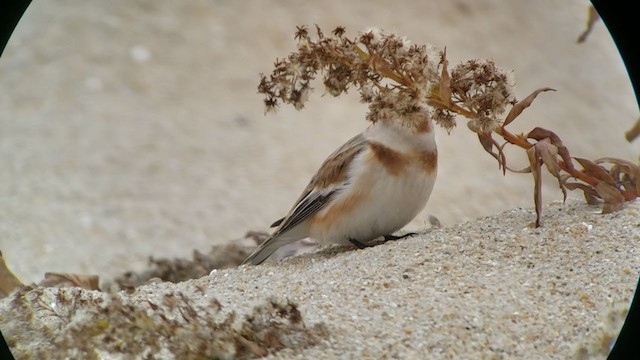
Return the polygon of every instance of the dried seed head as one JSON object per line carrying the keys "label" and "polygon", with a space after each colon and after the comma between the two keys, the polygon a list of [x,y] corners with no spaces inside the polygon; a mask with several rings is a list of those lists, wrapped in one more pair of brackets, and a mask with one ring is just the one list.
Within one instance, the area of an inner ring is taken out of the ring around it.
{"label": "dried seed head", "polygon": [[296,26],[296,32],[294,38],[294,39],[298,40],[309,39],[308,30],[308,28],[304,25],[300,26]]}
{"label": "dried seed head", "polygon": [[431,117],[437,124],[445,129],[449,134],[452,129],[456,126],[455,115],[449,111],[441,108],[436,108],[432,113]]}
{"label": "dried seed head", "polygon": [[[415,126],[427,113],[439,125],[450,131],[455,125],[455,113],[461,113],[475,119],[470,126],[479,131],[495,129],[498,116],[504,111],[507,104],[514,102],[506,72],[499,70],[492,61],[471,60],[459,65],[449,74],[446,68],[446,53],[429,45],[411,45],[406,38],[373,27],[351,39],[344,37],[345,28],[339,25],[327,37],[316,24],[316,37],[312,39],[306,26],[297,26],[295,37],[298,41],[297,51],[291,53],[284,59],[276,60],[272,74],[268,77],[263,75],[257,90],[264,95],[267,111],[275,110],[280,102],[293,105],[297,109],[303,109],[311,90],[310,83],[320,72],[326,91],[331,95],[338,96],[353,88],[359,91],[361,101],[369,104],[368,120],[373,122],[393,119],[409,126]],[[433,92],[441,83],[443,74],[447,75],[446,82],[452,91]],[[433,96],[452,97],[434,102]]]}
{"label": "dried seed head", "polygon": [[267,98],[264,100],[265,108],[265,113],[274,112],[277,110],[278,104],[277,100],[273,98]]}
{"label": "dried seed head", "polygon": [[500,125],[500,121],[486,116],[484,116],[472,120],[467,123],[469,129],[477,133],[482,134],[487,134],[492,132],[497,129]]}
{"label": "dried seed head", "polygon": [[345,27],[341,26],[337,26],[331,33],[337,37],[339,37],[343,36],[346,30]]}
{"label": "dried seed head", "polygon": [[452,98],[479,115],[477,120],[484,123],[490,123],[483,117],[487,117],[495,119],[504,113],[507,105],[516,103],[511,91],[513,86],[509,83],[507,72],[496,67],[493,61],[487,60],[483,61],[475,60],[471,60],[455,67],[451,73],[451,78]]}

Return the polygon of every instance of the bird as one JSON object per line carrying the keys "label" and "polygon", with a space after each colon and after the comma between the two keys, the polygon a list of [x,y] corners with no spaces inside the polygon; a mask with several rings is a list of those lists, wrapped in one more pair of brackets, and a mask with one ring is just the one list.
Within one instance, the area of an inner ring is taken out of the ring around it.
{"label": "bird", "polygon": [[388,240],[398,239],[414,233],[397,236],[391,235],[412,221],[426,205],[431,194],[436,180],[438,155],[433,125],[428,113],[423,112],[417,121],[407,122],[391,117],[378,120],[334,151],[322,164],[286,216],[274,222],[275,231],[249,255],[243,264],[260,265],[281,247],[309,237],[322,245],[335,244],[362,248],[373,246],[372,241],[383,236]]}

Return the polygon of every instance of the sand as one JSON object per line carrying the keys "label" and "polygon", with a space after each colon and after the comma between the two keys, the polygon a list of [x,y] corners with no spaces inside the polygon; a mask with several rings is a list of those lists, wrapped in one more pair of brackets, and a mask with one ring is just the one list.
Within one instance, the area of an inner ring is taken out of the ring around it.
{"label": "sand", "polygon": [[[577,359],[602,358],[622,324],[640,268],[637,243],[640,239],[640,203],[636,201],[617,214],[600,215],[596,207],[570,200],[569,205],[553,204],[545,208],[544,228],[529,227],[534,215],[531,210],[517,209],[444,228],[437,228],[420,235],[361,250],[347,250],[335,247],[269,264],[213,271],[209,276],[176,284],[153,282],[121,296],[152,314],[148,301],[160,304],[163,293],[182,292],[193,302],[195,308],[210,309],[212,299],[218,300],[224,313],[236,312],[240,318],[252,313],[253,309],[267,299],[298,304],[303,322],[310,331],[320,325],[324,330],[314,346],[294,344],[268,357],[275,359],[377,359],[408,358],[453,359],[462,358],[485,359]],[[82,311],[70,312],[71,302],[64,306],[55,295],[58,290],[50,287],[42,298],[61,314],[73,313],[63,324],[48,312],[39,310],[26,320],[16,315],[25,311],[10,297],[0,302],[0,320],[9,343],[21,339],[13,348],[23,354],[43,348],[54,358],[66,356],[60,347],[46,350],[55,339],[79,324],[97,322],[82,313],[101,305],[78,305]],[[71,349],[89,341],[102,352],[107,345],[90,337],[71,340]],[[20,294],[30,305],[26,309],[38,309],[33,293]],[[103,293],[82,290],[81,296],[92,299],[105,298]],[[116,358],[129,352],[103,351],[102,358]],[[159,330],[155,335],[166,348],[175,339],[165,339]],[[158,358],[172,359],[171,353],[157,351]],[[54,330],[43,331],[42,325]],[[198,310],[206,315],[211,310]]]}
{"label": "sand", "polygon": [[[446,2],[324,1],[322,5],[296,1],[188,2],[111,1],[107,3],[35,2],[30,6],[0,60],[0,156],[0,250],[19,277],[26,282],[38,281],[46,271],[98,274],[105,278],[145,267],[148,257],[188,256],[194,248],[202,250],[243,236],[247,230],[265,231],[271,223],[286,213],[321,162],[339,145],[366,127],[365,108],[354,95],[338,99],[323,95],[320,83],[304,112],[283,107],[279,113],[264,116],[261,97],[257,93],[258,73],[270,71],[274,58],[284,56],[294,47],[293,34],[296,25],[317,23],[327,29],[343,24],[351,34],[373,25],[405,35],[413,42],[445,47],[452,65],[469,58],[490,58],[503,67],[515,70],[516,94],[520,99],[538,87],[549,86],[559,91],[542,94],[514,125],[514,132],[545,126],[557,132],[574,155],[593,159],[609,155],[634,160],[640,152],[640,142],[628,145],[623,136],[637,118],[637,107],[624,66],[605,27],[599,22],[585,44],[575,44],[586,23],[588,1],[509,2],[484,0]],[[510,174],[504,178],[461,119],[458,127],[450,135],[438,128],[439,176],[429,205],[407,229],[418,230],[428,227],[428,214],[434,214],[445,226],[517,207],[532,207],[532,182],[528,175]],[[562,198],[552,179],[546,179],[544,203]],[[513,167],[524,167],[525,155],[515,152],[508,157]]]}
{"label": "sand", "polygon": [[[517,96],[522,98],[538,87],[549,86],[559,91],[542,94],[513,126],[515,132],[542,126],[558,132],[573,155],[594,159],[608,155],[633,160],[638,158],[640,143],[628,144],[623,135],[637,119],[638,110],[624,66],[604,25],[598,23],[585,44],[574,43],[585,26],[588,1],[503,2],[494,0],[441,2],[329,1],[319,3],[256,0],[241,2],[186,1],[37,2],[30,5],[0,60],[0,238],[0,248],[8,264],[25,283],[38,282],[47,271],[100,275],[102,280],[146,268],[148,257],[188,257],[191,252],[242,237],[249,230],[264,231],[287,211],[323,159],[339,145],[366,127],[364,106],[352,95],[337,99],[322,95],[320,83],[304,112],[286,108],[265,117],[257,90],[258,74],[270,72],[274,58],[285,56],[292,48],[295,25],[316,23],[327,29],[344,24],[350,34],[373,25],[405,35],[414,42],[444,47],[452,64],[471,58],[489,58],[514,72]],[[630,298],[638,273],[638,204],[632,204],[622,213],[602,216],[575,200],[565,209],[553,202],[561,198],[553,179],[545,179],[544,204],[553,203],[542,230],[530,229],[533,185],[529,175],[501,175],[494,160],[486,154],[462,121],[450,135],[438,128],[439,176],[429,205],[406,230],[428,230],[428,214],[436,215],[446,227],[418,238],[366,250],[297,257],[277,266],[222,271],[200,281],[223,303],[242,312],[259,299],[274,293],[297,301],[308,323],[327,322],[331,340],[298,356],[413,356],[428,351],[435,358],[469,353],[484,357],[516,357],[529,351],[539,354],[530,358],[568,355],[580,341],[588,341],[611,307]],[[513,167],[524,167],[525,155],[515,152],[508,154]]]}

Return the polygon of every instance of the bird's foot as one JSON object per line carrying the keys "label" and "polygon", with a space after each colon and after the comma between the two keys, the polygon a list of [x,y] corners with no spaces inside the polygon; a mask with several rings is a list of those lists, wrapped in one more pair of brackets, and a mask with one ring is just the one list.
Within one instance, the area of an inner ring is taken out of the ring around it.
{"label": "bird's foot", "polygon": [[396,240],[402,239],[408,237],[414,236],[418,234],[414,232],[410,232],[402,235],[391,235],[393,234],[385,235],[384,237],[385,241]]}
{"label": "bird's foot", "polygon": [[367,244],[359,241],[355,239],[349,238],[348,240],[355,246],[360,249],[368,248],[374,246],[371,244]]}
{"label": "bird's foot", "polygon": [[[372,241],[374,242],[368,243],[364,243],[358,240],[349,237],[348,241],[356,247],[360,249],[362,249],[375,246],[376,245],[380,244],[380,242]],[[394,235],[390,234],[384,236],[384,242],[388,241],[397,240],[417,235],[417,233],[413,232],[412,232],[401,235]]]}

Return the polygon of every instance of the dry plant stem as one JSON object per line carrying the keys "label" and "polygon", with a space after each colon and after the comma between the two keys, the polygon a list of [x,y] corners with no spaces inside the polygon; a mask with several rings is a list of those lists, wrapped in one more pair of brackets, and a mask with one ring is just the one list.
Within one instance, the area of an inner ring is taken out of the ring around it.
{"label": "dry plant stem", "polygon": [[442,108],[456,113],[465,117],[469,119],[474,119],[479,116],[473,112],[463,108],[456,104],[451,103],[450,100],[443,101],[439,96],[427,96],[427,104],[436,107]]}
{"label": "dry plant stem", "polygon": [[560,168],[565,171],[571,175],[575,178],[581,180],[590,185],[594,187],[598,185],[600,181],[588,175],[577,169],[571,165],[570,167],[567,163],[563,161],[559,161]]}
{"label": "dry plant stem", "polygon": [[[354,44],[354,50],[363,60],[368,62],[383,76],[393,80],[404,86],[410,86],[411,81],[406,79],[392,70],[387,62],[379,56],[372,56],[368,54],[358,46]],[[353,64],[347,62],[346,66],[352,66]]]}
{"label": "dry plant stem", "polygon": [[1,250],[0,253],[0,299],[6,296],[15,290],[23,286],[21,282],[13,273],[9,268],[6,263],[4,259]]}
{"label": "dry plant stem", "polygon": [[633,129],[631,129],[625,133],[626,140],[630,142],[631,142],[639,136],[640,136],[640,118],[639,118],[632,128]]}
{"label": "dry plant stem", "polygon": [[[449,105],[438,96],[429,96],[429,104],[433,106],[444,108],[470,119],[478,118],[478,115],[455,104],[449,102]],[[571,164],[561,160],[559,162],[560,168],[568,173],[575,178],[583,181],[592,186],[596,186],[600,181],[588,175],[577,169]],[[494,131],[508,142],[521,148],[527,150],[534,145],[527,141],[524,137],[518,136],[510,132],[503,127],[500,127]]]}
{"label": "dry plant stem", "polygon": [[[575,168],[572,164],[568,164],[564,161],[559,161],[560,168],[568,173],[575,178],[583,181],[588,184],[592,186],[596,186],[599,182],[599,180],[594,178]],[[512,144],[527,150],[533,145],[521,137],[515,135],[504,128],[501,127],[496,130],[496,134],[500,135],[507,141]]]}
{"label": "dry plant stem", "polygon": [[495,132],[499,135],[503,137],[506,141],[512,144],[520,147],[524,149],[529,149],[532,145],[525,139],[514,134],[513,134],[504,128],[500,126]]}
{"label": "dry plant stem", "polygon": [[599,15],[597,11],[593,5],[590,5],[588,11],[588,16],[586,28],[580,35],[577,40],[577,43],[584,43],[591,32],[595,23],[600,19]]}

